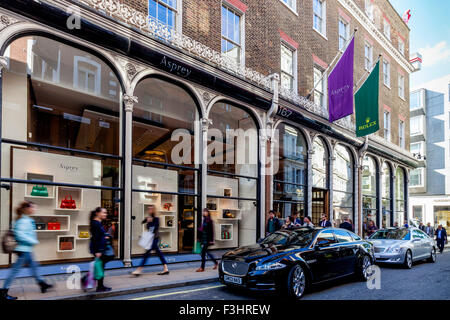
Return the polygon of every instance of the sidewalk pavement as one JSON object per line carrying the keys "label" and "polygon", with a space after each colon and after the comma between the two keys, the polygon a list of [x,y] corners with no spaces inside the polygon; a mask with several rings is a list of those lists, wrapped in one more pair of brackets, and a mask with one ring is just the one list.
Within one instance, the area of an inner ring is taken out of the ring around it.
{"label": "sidewalk pavement", "polygon": [[[200,262],[193,262],[173,264],[169,265],[170,275],[157,275],[158,272],[162,271],[162,266],[150,266],[144,268],[144,273],[138,277],[129,274],[137,268],[125,268],[105,271],[105,285],[112,288],[111,292],[96,293],[94,288],[85,293],[82,289],[70,289],[74,284],[78,286],[77,275],[64,274],[62,275],[44,276],[45,281],[55,286],[43,295],[33,278],[28,278],[15,279],[9,291],[9,295],[16,296],[21,300],[88,300],[155,290],[185,286],[190,285],[214,282],[218,280],[218,271],[212,269],[214,265],[212,262],[208,261],[204,272],[194,272],[200,266]],[[80,278],[87,272],[81,272]]]}

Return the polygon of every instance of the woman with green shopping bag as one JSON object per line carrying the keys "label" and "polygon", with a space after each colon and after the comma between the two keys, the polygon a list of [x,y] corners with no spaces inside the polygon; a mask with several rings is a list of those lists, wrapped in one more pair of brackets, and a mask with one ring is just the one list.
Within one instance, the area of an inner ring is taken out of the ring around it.
{"label": "woman with green shopping bag", "polygon": [[98,207],[93,211],[91,212],[90,223],[91,240],[90,245],[90,252],[94,255],[95,259],[94,270],[94,279],[97,280],[97,292],[101,292],[110,291],[111,288],[104,286],[104,272],[105,264],[114,258],[114,254],[111,252],[112,248],[110,244],[111,240],[111,236],[106,232],[102,224],[102,222],[107,218],[107,212],[105,208]]}

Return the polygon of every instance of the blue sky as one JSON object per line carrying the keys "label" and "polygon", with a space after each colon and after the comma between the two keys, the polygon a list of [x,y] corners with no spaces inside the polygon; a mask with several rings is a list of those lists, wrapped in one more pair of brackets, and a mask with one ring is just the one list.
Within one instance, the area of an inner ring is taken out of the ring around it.
{"label": "blue sky", "polygon": [[409,22],[410,31],[410,54],[419,51],[423,57],[422,70],[412,74],[410,86],[411,89],[431,80],[450,74],[450,0],[389,0],[401,16],[406,10],[411,9],[411,18]]}

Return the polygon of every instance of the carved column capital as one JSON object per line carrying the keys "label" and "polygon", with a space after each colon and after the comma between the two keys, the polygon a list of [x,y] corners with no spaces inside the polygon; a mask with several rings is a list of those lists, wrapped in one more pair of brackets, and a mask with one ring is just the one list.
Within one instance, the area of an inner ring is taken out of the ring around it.
{"label": "carved column capital", "polygon": [[125,103],[125,112],[133,112],[134,105],[137,103],[138,103],[138,98],[137,96],[133,96],[131,95],[125,94],[123,98],[123,99]]}
{"label": "carved column capital", "polygon": [[213,123],[211,119],[205,118],[201,118],[201,128],[203,132],[206,132]]}
{"label": "carved column capital", "polygon": [[1,71],[8,66],[8,58],[4,57],[5,56],[0,56],[0,71]]}

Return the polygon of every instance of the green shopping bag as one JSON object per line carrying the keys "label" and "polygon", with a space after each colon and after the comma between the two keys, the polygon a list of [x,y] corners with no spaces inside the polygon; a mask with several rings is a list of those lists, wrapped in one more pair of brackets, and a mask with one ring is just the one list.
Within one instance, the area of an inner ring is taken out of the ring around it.
{"label": "green shopping bag", "polygon": [[196,241],[194,244],[193,253],[198,254],[200,254],[202,249],[201,243]]}
{"label": "green shopping bag", "polygon": [[101,259],[100,258],[96,258],[95,260],[94,267],[94,279],[97,280],[102,279],[104,276],[103,263]]}

